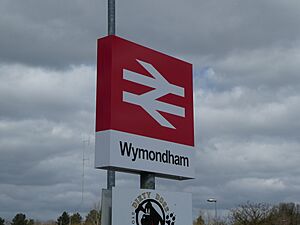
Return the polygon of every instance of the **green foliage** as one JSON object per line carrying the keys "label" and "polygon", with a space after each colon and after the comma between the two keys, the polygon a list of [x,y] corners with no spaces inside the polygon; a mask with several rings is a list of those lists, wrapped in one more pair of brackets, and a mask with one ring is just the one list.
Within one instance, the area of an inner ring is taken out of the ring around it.
{"label": "green foliage", "polygon": [[34,225],[35,223],[33,219],[29,219],[27,223],[27,225]]}
{"label": "green foliage", "polygon": [[0,225],[5,225],[5,220],[4,219],[0,217]]}
{"label": "green foliage", "polygon": [[101,214],[100,210],[94,209],[92,209],[88,214],[86,217],[85,224],[86,225],[100,225],[101,223]]}
{"label": "green foliage", "polygon": [[81,215],[77,212],[78,213],[74,213],[70,218],[70,222],[72,225],[81,224],[82,219]]}
{"label": "green foliage", "polygon": [[59,216],[56,223],[59,225],[69,225],[70,219],[70,217],[68,213],[64,211],[60,217]]}
{"label": "green foliage", "polygon": [[21,213],[17,213],[19,214],[16,214],[11,223],[11,225],[26,225],[27,223],[26,215]]}
{"label": "green foliage", "polygon": [[11,225],[32,225],[34,224],[34,220],[30,219],[26,219],[26,215],[21,213],[17,213],[19,214],[16,214],[11,223]]}

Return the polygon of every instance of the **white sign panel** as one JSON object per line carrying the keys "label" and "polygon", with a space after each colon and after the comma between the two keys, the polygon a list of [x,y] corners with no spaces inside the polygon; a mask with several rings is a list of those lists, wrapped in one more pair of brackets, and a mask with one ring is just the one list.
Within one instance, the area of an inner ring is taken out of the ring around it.
{"label": "white sign panel", "polygon": [[108,162],[111,168],[122,168],[132,172],[145,171],[149,171],[153,172],[159,176],[180,179],[189,178],[194,177],[194,154],[193,147],[174,143],[162,140],[153,139],[118,131],[110,130],[96,133],[96,146],[100,146],[105,149],[112,149],[102,154],[96,154],[95,159],[97,163],[98,167],[106,167]]}
{"label": "white sign panel", "polygon": [[169,192],[145,189],[131,189],[113,188],[112,195],[112,225],[192,225],[192,194],[176,192]]}

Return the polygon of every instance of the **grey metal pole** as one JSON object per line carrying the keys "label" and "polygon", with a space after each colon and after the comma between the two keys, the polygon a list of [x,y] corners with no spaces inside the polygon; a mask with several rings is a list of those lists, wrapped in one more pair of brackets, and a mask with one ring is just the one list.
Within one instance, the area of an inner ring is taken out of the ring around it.
{"label": "grey metal pole", "polygon": [[215,205],[215,216],[214,221],[215,219],[215,224],[217,224],[217,199],[213,198],[211,198],[206,201],[208,202],[216,204]]}
{"label": "grey metal pole", "polygon": [[108,35],[115,35],[115,0],[108,0]]}
{"label": "grey metal pole", "polygon": [[150,173],[145,172],[140,174],[140,188],[143,189],[155,189],[155,175],[151,173]]}
{"label": "grey metal pole", "polygon": [[217,224],[217,201],[215,201],[215,221]]}
{"label": "grey metal pole", "polygon": [[111,170],[107,170],[107,189],[111,190],[113,186],[114,187],[115,185],[115,171]]}
{"label": "grey metal pole", "polygon": [[[108,0],[108,35],[115,35],[115,0]],[[115,171],[109,170],[107,170],[107,189],[111,190],[115,185]]]}

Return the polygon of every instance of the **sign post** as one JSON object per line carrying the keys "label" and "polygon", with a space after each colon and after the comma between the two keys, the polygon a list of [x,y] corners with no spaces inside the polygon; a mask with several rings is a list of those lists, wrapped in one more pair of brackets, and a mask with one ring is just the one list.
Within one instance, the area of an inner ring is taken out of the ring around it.
{"label": "sign post", "polygon": [[[115,0],[108,0],[108,35],[115,35]],[[107,170],[107,189],[113,189],[111,188],[115,186],[115,171],[111,170]]]}
{"label": "sign post", "polygon": [[[97,48],[97,75],[96,108],[95,159],[95,167],[107,170],[107,189],[102,190],[101,225],[118,225],[125,222],[140,225],[183,225],[192,224],[192,210],[191,195],[186,193],[159,192],[155,190],[155,177],[159,177],[180,180],[193,179],[195,175],[194,164],[195,157],[194,146],[193,82],[192,77],[192,64],[116,36],[115,31],[115,0],[108,0],[108,36],[98,39]],[[115,187],[115,171],[140,174],[140,189],[136,190],[132,189],[127,190]],[[124,210],[126,207],[129,211]]]}
{"label": "sign post", "polygon": [[[108,35],[115,35],[115,0],[108,0]],[[155,175],[150,173],[145,173],[147,172],[140,174],[140,187],[143,188],[151,189],[155,189]],[[107,188],[110,189],[114,186],[115,186],[115,171],[111,170],[107,170]]]}

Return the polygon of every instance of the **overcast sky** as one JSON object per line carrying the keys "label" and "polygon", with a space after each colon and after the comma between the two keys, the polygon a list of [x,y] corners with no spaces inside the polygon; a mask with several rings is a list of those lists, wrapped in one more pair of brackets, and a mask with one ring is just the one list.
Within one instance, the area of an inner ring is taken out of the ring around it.
{"label": "overcast sky", "polygon": [[[196,134],[196,180],[186,181],[157,180],[157,189],[192,192],[194,217],[201,210],[208,213],[214,208],[205,200],[212,197],[217,198],[219,210],[227,210],[247,201],[272,203],[287,202],[300,203],[300,135],[300,0],[294,0],[158,0],[144,1],[138,0],[120,1],[116,2],[117,35],[182,59],[191,62],[194,68],[195,120]],[[102,0],[0,0],[0,217],[10,219],[19,211],[34,219],[55,219],[65,210],[71,213],[76,211],[87,212],[100,200],[101,189],[106,187],[106,171],[94,170],[94,136],[96,39],[106,35],[107,29],[106,1]],[[139,176],[118,173],[116,184],[122,187],[139,187]],[[83,152],[85,160],[84,189],[82,193]]]}

